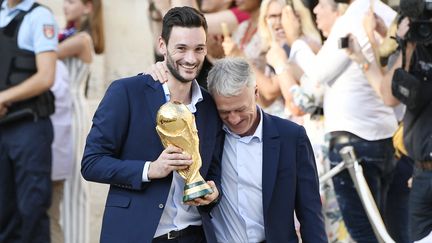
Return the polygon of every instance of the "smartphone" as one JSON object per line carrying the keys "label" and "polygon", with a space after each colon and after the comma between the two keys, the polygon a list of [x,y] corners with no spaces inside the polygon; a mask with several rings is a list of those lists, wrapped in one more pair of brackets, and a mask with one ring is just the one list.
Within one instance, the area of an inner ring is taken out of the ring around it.
{"label": "smartphone", "polygon": [[349,37],[341,37],[339,40],[338,45],[339,49],[341,49],[348,48],[349,44]]}

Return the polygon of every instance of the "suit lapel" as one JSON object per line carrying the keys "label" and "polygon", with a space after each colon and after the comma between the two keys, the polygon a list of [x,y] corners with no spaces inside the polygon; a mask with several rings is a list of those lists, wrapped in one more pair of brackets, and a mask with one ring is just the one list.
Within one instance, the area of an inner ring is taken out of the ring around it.
{"label": "suit lapel", "polygon": [[[207,114],[207,110],[205,106],[205,100],[202,101],[197,103],[196,108],[197,106],[197,110],[194,115],[195,115],[195,120],[198,132],[199,142],[199,147],[201,155],[201,158],[205,157],[205,153],[209,152],[207,150],[203,149],[203,146],[206,140],[206,132],[207,118],[208,118]],[[205,170],[204,165],[205,167],[204,163],[200,169],[201,174]]]}
{"label": "suit lapel", "polygon": [[159,109],[162,105],[166,103],[166,100],[164,92],[161,84],[157,81],[154,81],[149,74],[145,80],[146,84],[151,88],[146,91],[148,91],[145,95],[146,100],[148,104],[150,115],[151,113],[152,120],[154,124],[155,127],[156,125],[156,116]]}
{"label": "suit lapel", "polygon": [[200,145],[204,141],[206,132],[205,134],[206,129],[205,127],[207,120],[206,109],[203,108],[205,100],[204,102],[204,100],[198,103],[197,104],[197,110],[194,115],[195,115],[195,119],[198,132],[198,134],[200,141]]}
{"label": "suit lapel", "polygon": [[277,170],[279,162],[279,158],[280,144],[279,134],[273,123],[272,118],[267,114],[263,113],[263,158],[262,183],[263,205],[263,211],[265,216],[270,204],[270,200],[272,196],[273,191],[277,175]]}

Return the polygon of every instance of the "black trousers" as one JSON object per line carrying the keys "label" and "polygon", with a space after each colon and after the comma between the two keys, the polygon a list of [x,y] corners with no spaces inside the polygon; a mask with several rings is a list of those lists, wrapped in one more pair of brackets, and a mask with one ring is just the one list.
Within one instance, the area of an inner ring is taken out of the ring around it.
{"label": "black trousers", "polygon": [[53,132],[51,122],[49,118],[36,121],[29,120],[14,122],[8,125],[4,125],[0,126],[0,236],[0,242],[15,243],[50,243],[49,219],[47,213],[51,200],[51,146],[53,138]]}

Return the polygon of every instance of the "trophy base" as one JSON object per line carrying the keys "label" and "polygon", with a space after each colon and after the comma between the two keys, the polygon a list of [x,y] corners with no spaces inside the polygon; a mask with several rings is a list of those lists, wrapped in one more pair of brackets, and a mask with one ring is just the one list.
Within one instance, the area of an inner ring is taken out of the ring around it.
{"label": "trophy base", "polygon": [[213,189],[203,180],[202,181],[194,182],[195,183],[186,184],[184,187],[184,191],[183,202],[185,202],[213,193]]}

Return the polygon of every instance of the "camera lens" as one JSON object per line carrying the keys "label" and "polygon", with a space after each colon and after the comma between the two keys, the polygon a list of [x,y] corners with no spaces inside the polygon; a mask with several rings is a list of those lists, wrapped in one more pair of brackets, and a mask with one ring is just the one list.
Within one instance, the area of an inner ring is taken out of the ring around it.
{"label": "camera lens", "polygon": [[422,24],[418,26],[418,34],[422,37],[426,39],[432,35],[431,25],[430,27],[429,24],[423,23]]}
{"label": "camera lens", "polygon": [[424,44],[428,44],[432,43],[432,21],[430,20],[421,19],[419,20],[413,20],[410,24],[410,28],[408,34],[408,40],[411,41]]}

